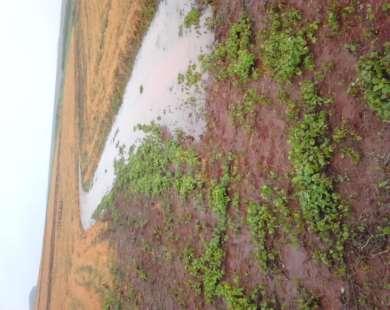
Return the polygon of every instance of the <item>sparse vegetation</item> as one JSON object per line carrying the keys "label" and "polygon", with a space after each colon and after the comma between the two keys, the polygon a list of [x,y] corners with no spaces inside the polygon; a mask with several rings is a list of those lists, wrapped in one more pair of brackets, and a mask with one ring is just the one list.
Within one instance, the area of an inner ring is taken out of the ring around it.
{"label": "sparse vegetation", "polygon": [[297,242],[297,234],[294,226],[298,224],[299,219],[289,210],[287,196],[283,190],[266,185],[263,185],[260,190],[261,203],[250,203],[248,207],[247,220],[256,249],[256,254],[259,264],[263,271],[270,273],[275,271],[278,266],[278,254],[275,250],[273,240],[284,234],[286,239],[295,243]]}
{"label": "sparse vegetation", "polygon": [[195,86],[200,82],[201,78],[201,73],[197,71],[197,67],[196,64],[192,64],[188,66],[187,71],[183,74],[184,73],[180,73],[178,76],[178,82],[179,84],[183,84],[187,87],[191,87]]}
{"label": "sparse vegetation", "polygon": [[311,292],[306,289],[300,286],[299,291],[299,297],[297,301],[297,305],[299,310],[313,310],[320,309],[321,303],[320,298],[314,296]]}
{"label": "sparse vegetation", "polygon": [[246,130],[250,130],[255,124],[257,112],[256,114],[256,107],[259,105],[265,105],[270,103],[269,99],[263,96],[258,94],[258,92],[254,89],[248,89],[245,94],[241,102],[234,105],[232,109],[231,114],[233,120],[236,126],[243,126]]}
{"label": "sparse vegetation", "polygon": [[338,15],[336,9],[335,9],[328,12],[327,21],[328,26],[332,34],[334,35],[338,33],[340,29],[340,24]]}
{"label": "sparse vegetation", "polygon": [[361,160],[361,156],[359,152],[355,149],[351,147],[345,147],[341,149],[341,156],[342,158],[349,157],[353,164],[357,165],[360,161]]}

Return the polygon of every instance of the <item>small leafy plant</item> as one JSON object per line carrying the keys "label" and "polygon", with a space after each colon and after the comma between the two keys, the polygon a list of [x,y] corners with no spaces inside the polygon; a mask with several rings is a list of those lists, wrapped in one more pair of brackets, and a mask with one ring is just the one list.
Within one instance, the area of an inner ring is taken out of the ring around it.
{"label": "small leafy plant", "polygon": [[268,243],[268,240],[275,234],[276,230],[276,218],[271,213],[265,205],[254,203],[250,203],[248,208],[247,221],[254,241],[256,245],[256,254],[261,268],[265,271],[269,271],[270,267],[274,264],[276,257]]}
{"label": "small leafy plant", "polygon": [[184,19],[184,25],[186,28],[190,28],[193,26],[198,27],[199,25],[199,24],[201,13],[198,8],[192,8],[186,15]]}
{"label": "small leafy plant", "polygon": [[332,10],[328,12],[327,21],[328,26],[331,31],[331,32],[333,35],[337,34],[340,28],[339,18],[337,14],[336,10]]}
{"label": "small leafy plant", "polygon": [[291,79],[295,76],[301,74],[301,66],[311,61],[309,46],[310,41],[315,41],[315,33],[318,27],[318,23],[312,23],[305,27],[301,24],[302,16],[297,10],[291,10],[283,12],[274,9],[269,12],[269,17],[268,21],[269,27],[262,33],[263,41],[261,48],[262,59],[266,67],[270,69],[275,77],[278,81],[285,82]]}
{"label": "small leafy plant", "polygon": [[240,20],[232,25],[230,29],[226,40],[218,44],[213,52],[203,58],[203,64],[205,69],[209,69],[215,74],[218,79],[222,80],[230,78],[238,79],[241,82],[246,82],[252,77],[255,71],[255,56],[251,51],[252,30],[249,17],[243,16]]}
{"label": "small leafy plant", "polygon": [[190,87],[197,86],[200,81],[202,76],[200,72],[197,71],[197,67],[196,64],[192,64],[188,66],[187,71],[183,74],[184,73],[179,73],[178,76],[178,83],[181,84],[185,85],[186,87]]}
{"label": "small leafy plant", "polygon": [[372,52],[364,56],[359,60],[358,67],[358,76],[357,83],[361,86],[366,100],[369,107],[375,111],[382,120],[386,121],[390,121],[390,43],[386,43],[383,52]]}

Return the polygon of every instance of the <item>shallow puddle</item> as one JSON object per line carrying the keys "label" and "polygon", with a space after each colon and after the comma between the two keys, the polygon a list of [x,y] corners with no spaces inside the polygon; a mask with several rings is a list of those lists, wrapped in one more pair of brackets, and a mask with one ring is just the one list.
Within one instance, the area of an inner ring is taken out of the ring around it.
{"label": "shallow puddle", "polygon": [[[153,121],[166,127],[170,130],[180,129],[195,138],[199,138],[205,127],[205,121],[202,114],[205,98],[205,92],[201,89],[184,90],[178,83],[178,74],[185,72],[191,63],[197,63],[199,55],[209,51],[214,41],[214,34],[205,27],[205,22],[211,15],[211,9],[206,10],[201,19],[199,28],[183,29],[181,32],[185,14],[194,6],[194,1],[172,0],[161,1],[155,17],[144,39],[136,59],[132,75],[126,88],[121,107],[111,129],[93,179],[93,184],[90,190],[86,193],[80,185],[80,199],[81,221],[84,229],[88,229],[94,222],[91,217],[104,195],[110,191],[115,180],[114,167],[114,162],[120,155],[121,147],[126,151],[133,145],[137,145],[142,138],[142,132],[133,130],[137,124],[149,124]],[[195,98],[194,103],[189,103],[191,98]]]}

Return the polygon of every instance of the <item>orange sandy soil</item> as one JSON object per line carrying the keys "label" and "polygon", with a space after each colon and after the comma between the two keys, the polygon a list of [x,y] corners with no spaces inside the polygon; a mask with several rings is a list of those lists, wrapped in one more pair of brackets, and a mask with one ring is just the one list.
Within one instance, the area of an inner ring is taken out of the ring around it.
{"label": "orange sandy soil", "polygon": [[81,228],[79,205],[79,164],[82,170],[83,181],[89,180],[93,175],[107,131],[110,127],[113,115],[119,105],[118,99],[126,84],[131,67],[131,60],[137,49],[140,38],[139,32],[145,27],[145,8],[153,2],[146,0],[130,1],[126,0],[93,0],[77,2],[74,24],[68,50],[64,86],[64,93],[61,106],[58,135],[56,140],[55,153],[50,180],[50,187],[43,248],[38,285],[37,309],[102,309],[102,296],[106,288],[110,287],[110,266],[114,256],[108,244],[99,237],[105,230],[105,224],[98,224],[86,232]]}
{"label": "orange sandy soil", "polygon": [[104,225],[97,226],[85,233],[81,227],[79,214],[78,144],[77,108],[75,100],[75,56],[74,41],[72,40],[69,50],[67,70],[64,87],[64,97],[62,105],[61,117],[50,185],[50,189],[45,231],[43,252],[39,277],[39,284],[37,302],[37,309],[100,309],[100,297],[94,290],[90,289],[90,265],[99,270],[101,283],[109,283],[109,248],[107,242],[99,242],[97,238]]}

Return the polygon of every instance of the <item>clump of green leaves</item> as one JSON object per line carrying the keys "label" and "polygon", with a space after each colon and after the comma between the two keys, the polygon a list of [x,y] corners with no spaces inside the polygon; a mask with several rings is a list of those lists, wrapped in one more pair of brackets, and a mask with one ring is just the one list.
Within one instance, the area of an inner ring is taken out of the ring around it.
{"label": "clump of green leaves", "polygon": [[184,198],[184,199],[188,198],[189,195],[197,189],[201,188],[202,184],[201,177],[197,175],[183,175],[183,176],[176,179],[175,182],[175,187],[180,197]]}
{"label": "clump of green leaves", "polygon": [[213,184],[210,191],[209,200],[209,205],[211,209],[217,217],[217,224],[214,231],[213,236],[206,247],[204,254],[198,258],[194,258],[192,254],[188,255],[186,263],[187,269],[194,276],[202,283],[203,292],[206,299],[209,303],[213,299],[218,296],[218,289],[224,273],[223,268],[223,262],[225,255],[223,248],[224,239],[226,231],[227,219],[227,210],[230,199],[227,190],[230,180],[228,169],[225,168],[224,174],[218,182]]}
{"label": "clump of green leaves", "polygon": [[301,74],[301,66],[311,61],[309,46],[310,41],[315,41],[315,33],[318,27],[318,23],[312,23],[305,27],[301,24],[302,16],[297,10],[281,11],[274,9],[269,12],[268,27],[263,33],[263,43],[261,47],[262,59],[266,67],[270,69],[276,79],[282,82],[288,81],[295,76]]}
{"label": "clump of green leaves", "polygon": [[390,11],[390,2],[387,2],[383,3],[382,7],[382,11],[385,13],[389,13]]}
{"label": "clump of green leaves", "polygon": [[190,28],[193,26],[198,27],[199,25],[199,24],[201,13],[198,8],[192,8],[186,15],[184,19],[184,25],[186,28]]}
{"label": "clump of green leaves", "polygon": [[256,253],[260,266],[264,271],[268,271],[270,267],[275,263],[276,257],[271,248],[268,241],[275,234],[276,230],[276,219],[272,213],[268,209],[265,205],[260,204],[256,203],[250,203],[248,208],[247,221],[254,241],[256,245]]}
{"label": "clump of green leaves", "polygon": [[339,18],[337,14],[336,10],[332,10],[328,12],[327,21],[328,26],[332,33],[332,34],[336,34],[339,31],[340,27]]}
{"label": "clump of green leaves", "polygon": [[252,30],[249,17],[243,15],[240,20],[232,25],[230,29],[226,40],[218,44],[211,54],[203,58],[203,62],[205,69],[210,69],[215,74],[217,78],[221,80],[229,78],[235,78],[242,82],[249,80],[255,72],[255,56],[251,51]]}
{"label": "clump of green leaves", "polygon": [[300,286],[299,291],[299,297],[297,300],[297,306],[299,310],[315,310],[320,308],[321,304],[320,298],[319,298],[306,289]]}
{"label": "clump of green leaves", "polygon": [[243,289],[239,287],[230,284],[225,282],[219,286],[218,293],[224,300],[229,310],[253,310],[258,309],[255,303],[250,298],[245,295]]}
{"label": "clump of green leaves", "polygon": [[304,101],[306,110],[311,112],[315,110],[323,105],[331,103],[331,99],[324,97],[319,96],[317,92],[315,83],[311,80],[307,80],[302,83],[301,88],[301,93],[303,100]]}
{"label": "clump of green leaves", "polygon": [[200,81],[202,76],[200,72],[197,71],[197,67],[196,64],[192,64],[188,66],[187,71],[183,74],[184,73],[179,73],[178,76],[178,82],[179,84],[183,84],[187,87],[192,87],[197,85]]}
{"label": "clump of green leaves", "polygon": [[196,173],[199,161],[198,156],[194,150],[185,147],[180,143],[178,135],[168,139],[164,139],[160,128],[155,125],[139,126],[139,128],[145,132],[145,136],[141,144],[135,149],[130,150],[127,159],[124,157],[115,162],[115,169],[116,179],[112,191],[104,197],[101,203],[95,213],[95,217],[99,217],[107,209],[113,210],[115,199],[117,193],[128,193],[141,194],[153,198],[158,197],[169,190],[174,189],[178,191],[181,196],[185,198],[193,191],[201,186],[200,178]]}
{"label": "clump of green leaves", "polygon": [[256,117],[256,106],[260,105],[269,104],[269,99],[263,96],[258,94],[258,92],[254,89],[250,89],[246,91],[246,92],[241,102],[234,105],[231,114],[233,121],[236,126],[239,125],[243,127],[248,130],[254,127]]}
{"label": "clump of green leaves", "polygon": [[334,143],[339,144],[344,141],[348,139],[351,139],[355,141],[361,141],[362,138],[343,120],[341,124],[337,127],[334,130],[332,138]]}
{"label": "clump of green leaves", "polygon": [[359,152],[355,149],[351,147],[345,147],[341,149],[341,157],[343,158],[347,157],[351,159],[352,163],[356,165],[360,162],[361,158],[361,156]]}
{"label": "clump of green leaves", "polygon": [[342,223],[346,213],[346,208],[341,202],[339,197],[335,192],[331,179],[326,174],[326,169],[333,153],[333,149],[328,134],[328,127],[327,116],[324,111],[319,111],[320,107],[329,101],[317,95],[313,83],[309,82],[302,85],[302,96],[308,110],[301,121],[292,129],[289,141],[291,145],[290,158],[293,164],[295,174],[293,181],[297,189],[297,194],[302,211],[303,217],[310,229],[317,233],[324,243],[326,255],[322,255],[322,260],[326,263],[342,264],[343,260],[344,244],[348,236],[348,228]]}
{"label": "clump of green leaves", "polygon": [[221,280],[224,274],[222,267],[223,262],[225,255],[222,245],[223,240],[217,232],[212,239],[211,239],[206,247],[204,254],[198,258],[194,258],[192,254],[187,256],[187,260],[186,265],[189,272],[202,283],[203,291],[205,298],[209,302],[217,296],[217,290]]}
{"label": "clump of green leaves", "polygon": [[366,4],[366,16],[367,20],[371,22],[375,20],[375,15],[374,10],[371,4],[367,3],[369,4]]}
{"label": "clump of green leaves", "polygon": [[356,55],[359,47],[356,43],[352,42],[350,43],[346,43],[344,46],[344,47],[347,51],[353,55]]}
{"label": "clump of green leaves", "polygon": [[135,152],[131,152],[128,159],[121,158],[115,165],[116,179],[115,186],[123,190],[147,195],[153,197],[160,195],[165,191],[171,188],[176,184],[181,184],[176,182],[184,177],[188,177],[195,168],[199,161],[197,154],[193,150],[184,148],[175,137],[165,140],[162,139],[162,135],[159,128],[152,128],[144,127],[142,128],[147,133],[141,145],[137,148]]}
{"label": "clump of green leaves", "polygon": [[361,58],[358,64],[358,77],[357,82],[362,88],[366,100],[370,108],[374,110],[383,121],[390,121],[390,43],[386,43],[383,52],[371,52]]}
{"label": "clump of green leaves", "polygon": [[297,244],[297,232],[295,226],[299,225],[300,218],[299,218],[298,214],[294,213],[289,209],[287,196],[284,190],[267,185],[263,185],[260,190],[260,193],[263,200],[270,205],[277,220],[277,225],[284,233],[289,240]]}
{"label": "clump of green leaves", "polygon": [[273,240],[276,236],[276,234],[284,233],[286,237],[295,242],[296,242],[296,235],[293,226],[294,216],[288,207],[288,200],[286,194],[283,190],[266,185],[263,185],[260,190],[260,194],[262,199],[262,203],[250,203],[248,208],[247,221],[255,244],[257,249],[257,255],[260,266],[264,271],[268,271],[276,266],[278,255],[273,249]]}
{"label": "clump of green leaves", "polygon": [[219,219],[223,219],[227,216],[226,211],[227,213],[227,206],[230,200],[230,199],[227,193],[227,189],[226,185],[222,182],[215,184],[212,187],[210,194],[210,202],[209,204],[214,213],[216,214]]}

